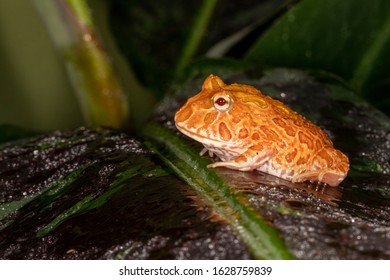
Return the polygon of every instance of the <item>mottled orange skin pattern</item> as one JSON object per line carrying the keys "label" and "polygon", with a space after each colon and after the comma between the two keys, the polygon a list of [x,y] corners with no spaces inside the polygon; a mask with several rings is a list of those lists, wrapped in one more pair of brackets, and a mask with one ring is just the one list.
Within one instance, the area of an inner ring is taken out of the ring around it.
{"label": "mottled orange skin pattern", "polygon": [[334,148],[331,140],[320,128],[281,102],[263,94],[257,89],[249,85],[237,84],[226,85],[218,76],[210,75],[204,82],[201,91],[196,95],[188,99],[185,105],[176,112],[175,119],[176,127],[184,134],[202,143],[211,156],[216,155],[221,161],[209,165],[209,167],[225,167],[242,171],[259,170],[293,182],[314,181],[337,187],[344,179],[349,171],[349,161],[346,155]]}

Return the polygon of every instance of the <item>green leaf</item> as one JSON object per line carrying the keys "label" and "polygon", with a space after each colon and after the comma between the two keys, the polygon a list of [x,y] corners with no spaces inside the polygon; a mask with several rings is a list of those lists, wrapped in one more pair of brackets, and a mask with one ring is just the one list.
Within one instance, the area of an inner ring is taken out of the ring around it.
{"label": "green leaf", "polygon": [[134,70],[138,80],[156,93],[161,96],[167,83],[172,77],[175,70],[179,55],[184,46],[184,42],[190,32],[195,10],[197,11],[201,2],[197,1],[185,2],[176,0],[172,1],[160,1],[158,2],[149,0],[143,1],[130,1],[116,0],[111,3],[112,9],[111,28],[119,47],[127,59],[130,65]]}
{"label": "green leaf", "polygon": [[217,4],[219,0],[204,0],[194,21],[192,29],[185,45],[182,53],[178,61],[176,69],[176,74],[181,72],[189,63],[193,58],[197,51],[201,42],[202,38],[205,34]]}
{"label": "green leaf", "polygon": [[176,136],[157,124],[149,124],[145,131],[145,135],[153,142],[146,142],[147,146],[154,152],[182,179],[190,185],[224,218],[233,226],[246,242],[253,255],[257,258],[266,259],[288,259],[293,258],[285,246],[277,231],[266,222],[250,205],[246,203],[216,174],[214,170],[207,168],[207,162],[201,158],[196,152]]}
{"label": "green leaf", "polygon": [[111,26],[120,48],[141,82],[161,97],[166,91],[166,86],[170,84],[175,75],[180,73],[191,61],[208,56],[220,56],[228,51],[233,46],[242,40],[249,32],[269,18],[270,14],[274,14],[284,2],[291,2],[284,0],[274,0],[260,1],[252,0],[241,2],[235,2],[226,0],[212,1],[207,0],[201,1],[164,0],[157,2],[152,0],[136,1],[113,0],[112,5],[112,15]]}
{"label": "green leaf", "polygon": [[[11,258],[24,259],[28,258],[41,259],[45,253],[53,259],[74,258],[100,259],[105,258],[157,258],[161,259],[172,258],[217,258],[249,258],[250,256],[243,241],[224,220],[216,219],[213,209],[209,208],[191,187],[181,181],[173,174],[167,173],[167,166],[157,165],[162,162],[149,152],[139,142],[125,134],[104,129],[92,130],[82,128],[71,131],[59,131],[21,142],[8,143],[0,148],[0,195],[1,201],[0,208],[20,201],[24,204],[13,208],[0,219],[0,255],[3,259]],[[188,253],[188,248],[196,250]]]}
{"label": "green leaf", "polygon": [[72,172],[64,178],[59,179],[51,184],[46,190],[39,194],[39,192],[29,196],[25,196],[18,200],[7,203],[0,204],[0,220],[15,212],[27,204],[31,201],[35,199],[39,202],[34,211],[41,211],[48,207],[52,203],[66,193],[71,187],[73,182],[78,179],[86,167],[82,167]]}
{"label": "green leaf", "polygon": [[[362,92],[366,97],[375,92],[371,89],[379,85],[390,85],[386,81],[389,77],[387,66],[390,62],[390,19],[388,15],[390,8],[390,2],[386,0],[375,0],[371,1],[357,0],[348,0],[344,1],[332,0],[323,1],[311,0],[304,0],[295,6],[268,30],[248,52],[247,59],[264,65],[290,67],[305,69],[325,70],[338,75],[351,83],[357,92]],[[385,97],[383,93],[376,93],[370,100],[377,99],[379,95]]]}
{"label": "green leaf", "polygon": [[62,223],[67,220],[76,215],[79,215],[93,209],[100,207],[106,203],[113,195],[126,185],[126,181],[131,178],[137,175],[142,173],[141,166],[134,166],[121,173],[115,181],[111,183],[107,191],[98,197],[94,198],[94,195],[88,195],[78,202],[73,206],[69,208],[62,213],[58,215],[55,219],[48,224],[37,232],[37,237],[42,237],[47,235],[51,232]]}

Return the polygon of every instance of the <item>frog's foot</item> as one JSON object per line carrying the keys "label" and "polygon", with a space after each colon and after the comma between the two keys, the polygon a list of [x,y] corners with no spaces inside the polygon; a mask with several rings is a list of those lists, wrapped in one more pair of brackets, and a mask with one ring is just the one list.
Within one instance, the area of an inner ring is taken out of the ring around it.
{"label": "frog's foot", "polygon": [[[329,185],[335,187],[339,185],[343,181],[347,175],[349,168],[349,162],[347,157],[339,151],[335,149],[330,149],[326,148],[318,156],[320,160],[316,159],[320,163],[322,159],[322,165],[327,167],[318,170],[310,171],[295,175],[292,179],[292,182],[315,181],[321,182]],[[332,157],[323,156],[323,154],[333,156],[331,155],[336,155]]]}
{"label": "frog's foot", "polygon": [[318,181],[321,182],[325,183],[333,187],[337,187],[345,178],[347,174],[348,173],[337,171],[339,170],[331,169],[330,170],[326,170],[322,172],[318,175]]}
{"label": "frog's foot", "polygon": [[209,168],[222,167],[243,171],[248,171],[257,169],[271,159],[273,155],[272,150],[260,151],[250,149],[245,152],[236,158],[232,160],[217,162],[208,165]]}
{"label": "frog's foot", "polygon": [[293,183],[298,182],[310,181],[314,181],[324,183],[334,187],[338,186],[344,179],[347,175],[345,173],[341,173],[331,169],[327,169],[323,170],[320,170],[307,172],[299,174],[293,177],[292,180]]}

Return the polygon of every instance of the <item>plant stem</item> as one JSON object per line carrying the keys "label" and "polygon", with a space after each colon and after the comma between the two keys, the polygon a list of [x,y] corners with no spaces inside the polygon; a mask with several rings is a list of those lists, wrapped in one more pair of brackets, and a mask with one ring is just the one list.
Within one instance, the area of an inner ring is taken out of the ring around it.
{"label": "plant stem", "polygon": [[105,126],[123,129],[129,128],[129,108],[126,96],[121,83],[115,70],[111,58],[105,49],[96,31],[95,25],[88,6],[86,0],[59,0],[47,1],[35,0],[35,4],[41,14],[54,41],[63,57],[67,72],[75,89],[84,118],[88,125],[97,126]]}
{"label": "plant stem", "polygon": [[211,19],[218,0],[204,0],[200,8],[193,24],[191,32],[185,45],[182,53],[176,68],[176,74],[183,70],[183,69],[190,61],[196,52],[200,44],[202,37],[205,35],[207,27]]}
{"label": "plant stem", "polygon": [[81,20],[92,30],[94,30],[94,26],[90,13],[90,11],[85,0],[66,0],[67,4],[71,7],[75,15]]}

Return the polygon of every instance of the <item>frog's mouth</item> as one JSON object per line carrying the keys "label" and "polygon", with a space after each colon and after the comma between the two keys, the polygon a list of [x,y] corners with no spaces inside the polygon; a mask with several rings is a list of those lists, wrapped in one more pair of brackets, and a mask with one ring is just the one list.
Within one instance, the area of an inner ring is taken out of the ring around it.
{"label": "frog's mouth", "polygon": [[185,127],[186,126],[181,126],[181,125],[177,123],[175,124],[178,130],[189,137],[201,143],[205,143],[207,142],[211,144],[214,143],[217,145],[221,145],[225,143],[218,140],[212,138],[208,135],[203,135],[196,132]]}
{"label": "frog's mouth", "polygon": [[196,132],[185,127],[186,126],[181,126],[181,125],[177,123],[175,124],[178,130],[187,136],[201,143],[205,146],[211,147],[215,147],[227,149],[236,149],[241,146],[239,143],[235,143],[218,140],[215,138],[209,135],[203,135]]}
{"label": "frog's mouth", "polygon": [[[247,149],[240,144],[238,144],[229,142],[225,142],[211,138],[211,137],[194,132],[186,128],[176,124],[176,126],[180,132],[197,141],[202,144],[206,149],[202,151],[209,151],[209,156],[215,155],[223,161],[230,160],[235,158],[244,152]],[[201,152],[201,156],[202,154],[205,152]]]}

